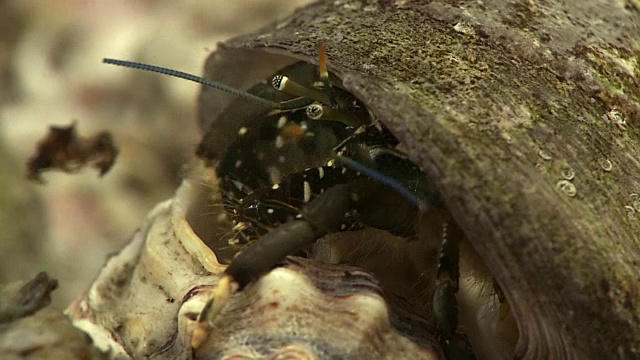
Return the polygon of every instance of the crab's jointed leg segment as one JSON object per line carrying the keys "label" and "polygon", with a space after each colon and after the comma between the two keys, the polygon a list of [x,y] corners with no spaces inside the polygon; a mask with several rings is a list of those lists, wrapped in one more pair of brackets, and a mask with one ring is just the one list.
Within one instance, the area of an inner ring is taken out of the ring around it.
{"label": "crab's jointed leg segment", "polygon": [[437,329],[441,344],[447,360],[471,360],[476,358],[467,337],[457,332],[458,320],[458,305],[456,294],[459,288],[459,243],[463,236],[462,230],[452,222],[443,224],[443,240],[438,263],[433,304],[434,322]]}

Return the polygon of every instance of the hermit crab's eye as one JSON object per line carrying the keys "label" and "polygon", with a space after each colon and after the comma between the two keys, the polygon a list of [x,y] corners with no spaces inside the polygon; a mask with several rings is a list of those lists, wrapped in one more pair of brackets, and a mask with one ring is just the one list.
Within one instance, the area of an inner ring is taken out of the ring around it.
{"label": "hermit crab's eye", "polygon": [[321,90],[313,87],[304,86],[283,75],[276,75],[272,80],[272,86],[277,90],[292,95],[297,96],[319,102],[325,104],[330,105],[331,102],[327,93],[327,92]]}
{"label": "hermit crab's eye", "polygon": [[318,49],[319,65],[319,69],[320,77],[323,89],[321,90],[313,86],[304,86],[283,75],[278,75],[274,76],[271,82],[273,87],[277,90],[288,94],[312,100],[329,106],[336,110],[339,106],[332,88],[327,67],[327,62],[326,47],[324,42],[320,42]]}
{"label": "hermit crab's eye", "polygon": [[316,120],[321,119],[323,115],[324,111],[322,106],[318,104],[311,104],[313,105],[309,105],[306,109],[306,114],[309,119]]}
{"label": "hermit crab's eye", "polygon": [[316,103],[306,106],[306,116],[312,120],[323,120],[338,121],[351,128],[356,129],[362,126],[366,126],[368,123],[367,119],[360,116],[354,111],[349,111],[338,108],[335,108]]}

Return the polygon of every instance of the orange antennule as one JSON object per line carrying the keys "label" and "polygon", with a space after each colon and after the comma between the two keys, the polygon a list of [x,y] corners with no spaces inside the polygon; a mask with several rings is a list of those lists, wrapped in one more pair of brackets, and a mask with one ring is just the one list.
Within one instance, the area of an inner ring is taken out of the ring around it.
{"label": "orange antennule", "polygon": [[319,62],[320,76],[322,78],[328,78],[327,62],[326,47],[324,40],[319,42],[318,49]]}
{"label": "orange antennule", "polygon": [[324,41],[320,41],[318,47],[319,67],[320,77],[324,85],[324,89],[326,94],[329,99],[331,107],[335,109],[338,105],[332,90],[331,91],[331,87],[327,65],[327,61],[326,46]]}

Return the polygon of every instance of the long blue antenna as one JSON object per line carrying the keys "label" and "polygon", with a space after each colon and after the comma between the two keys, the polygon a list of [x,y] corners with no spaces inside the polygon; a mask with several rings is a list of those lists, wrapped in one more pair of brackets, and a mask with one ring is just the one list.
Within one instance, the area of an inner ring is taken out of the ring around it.
{"label": "long blue antenna", "polygon": [[426,211],[428,208],[427,202],[422,199],[415,193],[409,190],[403,183],[376,170],[352,159],[347,157],[338,155],[335,161],[343,166],[363,174],[374,181],[390,187],[408,200],[422,211]]}
{"label": "long blue antenna", "polygon": [[217,82],[211,81],[195,75],[175,70],[157,66],[141,63],[129,61],[106,58],[104,58],[103,63],[154,72],[183,79],[201,84],[202,85],[232,94],[244,98],[273,109],[283,109],[280,104],[231,87]]}

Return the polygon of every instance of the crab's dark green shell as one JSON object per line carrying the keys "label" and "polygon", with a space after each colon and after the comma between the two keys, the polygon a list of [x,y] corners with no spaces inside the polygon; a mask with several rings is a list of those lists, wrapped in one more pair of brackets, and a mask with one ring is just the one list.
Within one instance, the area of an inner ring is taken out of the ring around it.
{"label": "crab's dark green shell", "polygon": [[[316,44],[324,39],[329,47],[330,69],[342,78],[345,88],[360,98],[403,142],[411,158],[435,180],[448,207],[502,287],[519,323],[521,334],[516,356],[523,358],[625,358],[640,358],[640,195],[640,3],[636,0],[615,1],[545,2],[518,0],[465,1],[382,1],[332,0],[319,2],[253,34],[228,41],[212,54],[206,65],[207,76],[221,82],[244,88],[278,69],[299,59],[314,61]],[[242,124],[222,123],[216,116],[232,99],[206,89],[201,96],[201,120],[204,127],[214,126],[220,131],[208,134],[211,147],[221,149]]]}

